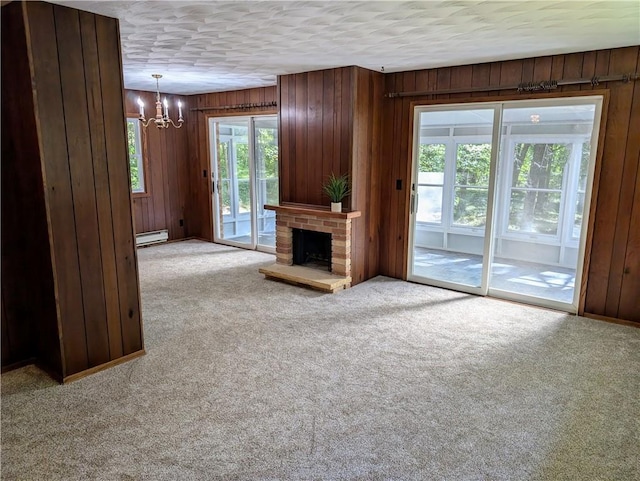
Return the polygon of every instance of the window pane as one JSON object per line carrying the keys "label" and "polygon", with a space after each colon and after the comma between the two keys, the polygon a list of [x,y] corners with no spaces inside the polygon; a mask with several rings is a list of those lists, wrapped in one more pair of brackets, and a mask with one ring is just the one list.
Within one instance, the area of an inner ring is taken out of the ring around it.
{"label": "window pane", "polygon": [[221,180],[221,207],[223,215],[231,215],[231,205],[230,184],[230,180]]}
{"label": "window pane", "polygon": [[445,164],[445,152],[446,148],[445,144],[421,144],[420,146],[419,159],[420,173],[443,173]]}
{"label": "window pane", "polygon": [[560,206],[561,193],[557,192],[545,192],[526,190],[514,190],[511,194],[511,198],[509,214],[509,231],[515,232],[552,235],[557,235]]}
{"label": "window pane", "polygon": [[140,193],[144,192],[144,181],[142,157],[140,138],[140,122],[136,119],[127,119],[127,134],[129,161],[130,179],[132,192],[136,193]]}
{"label": "window pane", "polygon": [[456,185],[482,186],[488,186],[489,180],[491,153],[491,144],[482,143],[484,144],[457,144],[456,175]]}
{"label": "window pane", "polygon": [[260,186],[261,197],[264,196],[264,202],[260,198],[258,203],[264,203],[275,205],[279,204],[278,187],[278,163],[277,130],[274,120],[268,119],[257,119],[255,122],[255,136],[257,180],[261,183]]}
{"label": "window pane", "polygon": [[442,217],[442,209],[443,187],[422,186],[418,186],[418,202],[416,218],[418,222],[422,222],[441,223]]}
{"label": "window pane", "polygon": [[469,227],[484,227],[486,220],[488,189],[481,188],[455,187],[453,221],[454,225]]}
{"label": "window pane", "polygon": [[572,233],[572,238],[580,238],[583,216],[585,195],[584,192],[578,192],[577,194],[576,207],[573,226]]}
{"label": "window pane", "polygon": [[549,189],[562,189],[562,185],[565,166],[570,157],[572,144],[536,143],[516,143],[514,152],[512,186],[517,187],[527,187]]}
{"label": "window pane", "polygon": [[250,193],[250,188],[249,179],[238,179],[238,189],[239,205],[238,212],[240,213],[251,212]]}
{"label": "window pane", "polygon": [[586,190],[587,179],[588,175],[588,170],[590,158],[590,144],[587,142],[585,142],[582,147],[582,151],[580,167],[578,185],[578,189],[583,191]]}

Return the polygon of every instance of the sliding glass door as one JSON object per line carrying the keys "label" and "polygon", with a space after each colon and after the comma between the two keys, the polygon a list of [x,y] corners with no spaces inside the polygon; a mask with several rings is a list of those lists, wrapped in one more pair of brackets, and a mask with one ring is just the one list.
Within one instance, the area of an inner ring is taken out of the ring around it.
{"label": "sliding glass door", "polygon": [[485,243],[492,158],[496,154],[493,141],[496,107],[488,105],[465,109],[445,109],[419,112],[416,119],[420,126],[419,134],[420,140],[417,146],[412,200],[414,214],[412,277],[417,278],[424,277],[443,287],[462,285],[472,292],[480,292],[483,287],[483,272],[486,268]]}
{"label": "sliding glass door", "polygon": [[601,105],[601,97],[580,98],[424,107],[416,107],[410,236],[409,279],[483,295],[491,295],[574,311],[577,307],[586,227],[582,220],[587,219]]}
{"label": "sliding glass door", "polygon": [[264,203],[278,203],[277,124],[277,116],[261,116],[259,117],[229,117],[209,120],[213,189],[214,241],[245,248],[271,251],[275,250],[275,212],[264,210]]}

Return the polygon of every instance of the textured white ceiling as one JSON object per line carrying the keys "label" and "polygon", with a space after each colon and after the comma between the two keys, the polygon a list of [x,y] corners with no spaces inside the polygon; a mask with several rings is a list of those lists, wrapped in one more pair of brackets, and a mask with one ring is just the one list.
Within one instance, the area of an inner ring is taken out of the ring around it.
{"label": "textured white ceiling", "polygon": [[352,65],[390,72],[625,46],[640,44],[640,0],[566,1],[527,1],[439,0],[407,2],[403,1],[239,1],[54,1],[76,8],[119,18],[122,40],[125,86],[132,89],[155,90],[154,72],[163,74],[160,85],[163,92],[186,94],[229,90],[276,84],[276,75]]}

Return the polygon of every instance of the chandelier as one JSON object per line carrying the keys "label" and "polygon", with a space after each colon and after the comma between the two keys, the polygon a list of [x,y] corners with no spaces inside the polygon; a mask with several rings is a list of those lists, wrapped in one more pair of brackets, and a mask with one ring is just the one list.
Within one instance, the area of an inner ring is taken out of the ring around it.
{"label": "chandelier", "polygon": [[181,128],[184,122],[182,115],[182,105],[181,101],[178,101],[178,105],[179,115],[177,124],[169,118],[169,108],[167,99],[166,98],[161,102],[159,88],[159,79],[163,77],[160,73],[151,75],[156,79],[157,90],[156,91],[156,114],[155,118],[145,119],[144,110],[144,103],[139,96],[137,102],[139,106],[139,119],[145,128],[149,126],[153,121],[157,128],[168,128],[171,124],[176,128]]}

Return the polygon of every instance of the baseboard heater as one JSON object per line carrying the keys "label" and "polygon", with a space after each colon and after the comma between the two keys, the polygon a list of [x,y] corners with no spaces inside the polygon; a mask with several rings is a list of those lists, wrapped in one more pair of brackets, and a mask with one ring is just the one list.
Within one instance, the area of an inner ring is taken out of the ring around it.
{"label": "baseboard heater", "polygon": [[138,247],[150,245],[165,242],[168,240],[168,230],[164,229],[166,230],[161,230],[149,232],[141,233],[136,235],[136,246]]}

